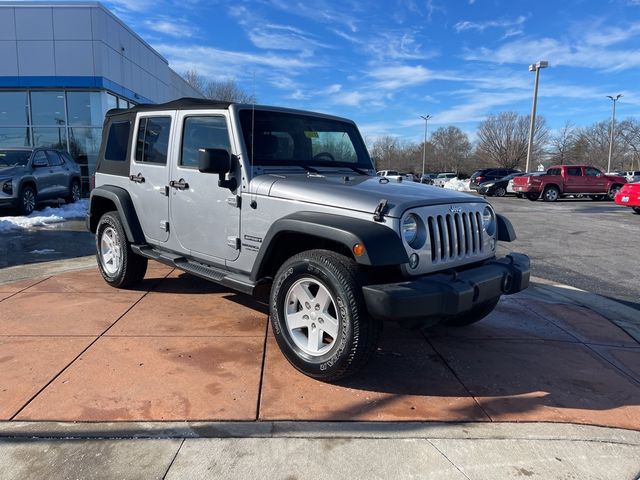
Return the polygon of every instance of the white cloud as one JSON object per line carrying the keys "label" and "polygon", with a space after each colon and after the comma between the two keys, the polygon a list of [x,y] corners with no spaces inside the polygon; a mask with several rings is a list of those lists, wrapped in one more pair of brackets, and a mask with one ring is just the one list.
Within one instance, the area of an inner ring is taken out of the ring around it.
{"label": "white cloud", "polygon": [[180,20],[173,20],[167,17],[160,17],[162,18],[146,20],[144,22],[145,27],[153,31],[167,35],[176,38],[189,38],[193,36],[196,28],[187,21],[182,19]]}
{"label": "white cloud", "polygon": [[385,90],[394,90],[402,88],[422,84],[434,80],[460,80],[454,73],[433,71],[421,66],[397,65],[393,66],[376,68],[369,72],[369,76],[375,78],[375,87]]}
{"label": "white cloud", "polygon": [[487,29],[494,28],[502,28],[510,30],[514,30],[513,27],[517,27],[523,25],[527,18],[523,16],[519,16],[514,19],[493,20],[482,22],[462,21],[455,24],[454,28],[458,33],[471,30],[474,31],[482,32]]}

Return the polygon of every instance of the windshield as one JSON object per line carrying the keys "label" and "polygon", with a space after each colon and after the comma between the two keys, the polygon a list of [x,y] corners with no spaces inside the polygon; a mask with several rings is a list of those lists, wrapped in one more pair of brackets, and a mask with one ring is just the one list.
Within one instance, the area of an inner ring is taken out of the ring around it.
{"label": "windshield", "polygon": [[[372,164],[366,148],[356,127],[351,123],[305,115],[261,110],[241,110],[240,117],[244,140],[249,155],[253,155],[253,165],[339,166],[354,167],[371,170]],[[255,128],[255,132],[252,136],[252,124]]]}
{"label": "windshield", "polygon": [[7,166],[26,166],[30,157],[32,151],[24,150],[0,150],[0,167]]}

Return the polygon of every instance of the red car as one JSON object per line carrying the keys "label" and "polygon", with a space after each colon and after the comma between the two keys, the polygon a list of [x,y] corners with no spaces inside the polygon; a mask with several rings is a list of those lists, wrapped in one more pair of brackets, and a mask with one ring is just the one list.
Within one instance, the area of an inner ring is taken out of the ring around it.
{"label": "red car", "polygon": [[625,184],[615,196],[615,202],[620,205],[625,206],[631,207],[636,214],[640,214],[640,183],[629,183]]}

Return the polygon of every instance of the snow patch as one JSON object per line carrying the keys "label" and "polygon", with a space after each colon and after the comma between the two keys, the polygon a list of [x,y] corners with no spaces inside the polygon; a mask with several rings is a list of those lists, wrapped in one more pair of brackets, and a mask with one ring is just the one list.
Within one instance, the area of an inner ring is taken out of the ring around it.
{"label": "snow patch", "polygon": [[35,226],[40,226],[62,222],[66,220],[73,219],[84,218],[88,208],[88,199],[83,199],[77,202],[69,204],[65,204],[57,208],[47,207],[42,210],[36,211],[27,216],[8,216],[0,217],[0,232],[6,232],[18,229],[28,229]]}
{"label": "snow patch", "polygon": [[456,177],[451,179],[444,184],[444,188],[457,191],[470,191],[470,179],[464,180],[460,180]]}

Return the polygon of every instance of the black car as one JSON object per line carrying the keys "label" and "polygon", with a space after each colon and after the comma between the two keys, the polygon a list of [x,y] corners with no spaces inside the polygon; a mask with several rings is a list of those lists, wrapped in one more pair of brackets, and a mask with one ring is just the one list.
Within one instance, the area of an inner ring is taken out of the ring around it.
{"label": "black car", "polygon": [[500,179],[504,177],[513,173],[518,173],[519,171],[515,169],[499,167],[494,168],[490,168],[477,170],[471,175],[470,180],[470,188],[477,190],[481,183]]}
{"label": "black car", "polygon": [[517,176],[521,176],[525,174],[525,172],[515,172],[517,173],[512,173],[504,177],[497,180],[487,181],[481,183],[477,188],[478,193],[489,196],[493,196],[502,197],[507,194],[507,188],[509,181],[513,178]]}

